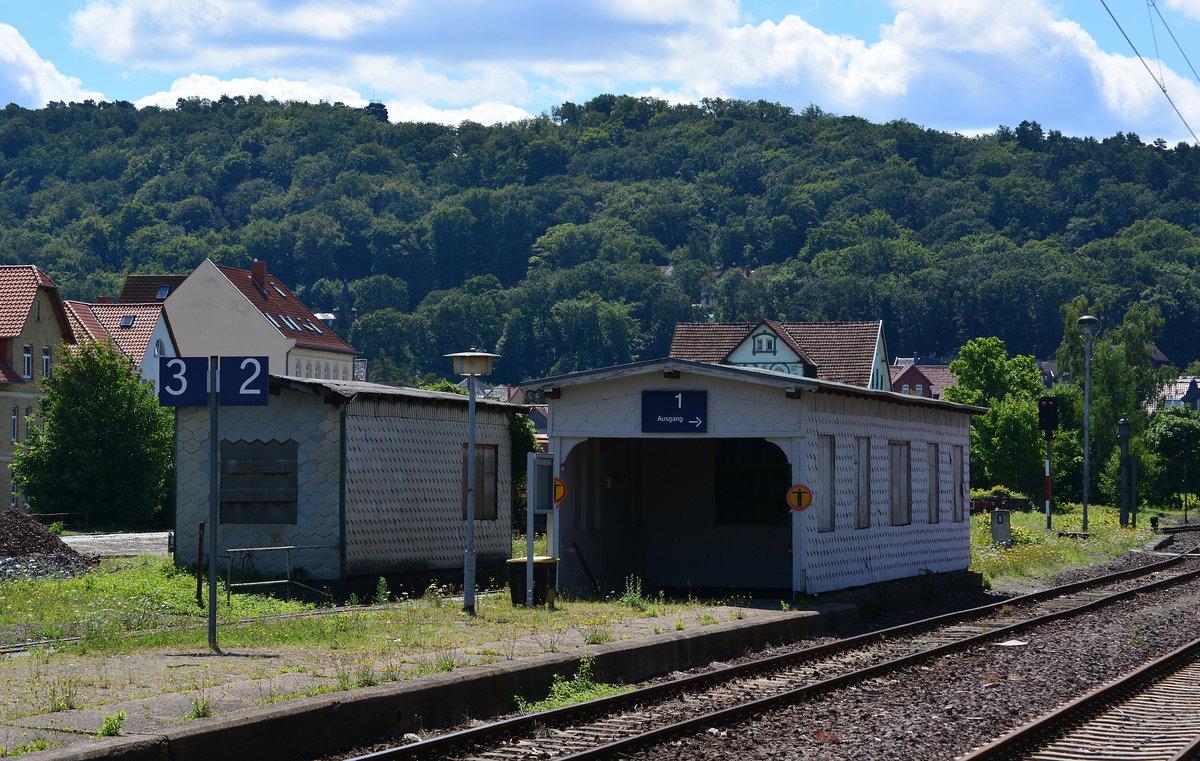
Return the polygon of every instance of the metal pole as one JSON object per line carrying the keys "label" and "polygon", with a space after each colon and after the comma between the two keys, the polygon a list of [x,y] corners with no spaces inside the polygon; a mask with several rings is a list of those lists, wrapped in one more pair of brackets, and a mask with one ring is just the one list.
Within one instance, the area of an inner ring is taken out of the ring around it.
{"label": "metal pole", "polygon": [[1044,480],[1045,490],[1045,506],[1046,528],[1049,531],[1052,527],[1051,506],[1051,458],[1052,434],[1048,430],[1046,433],[1046,450]]}
{"label": "metal pole", "polygon": [[1088,513],[1089,484],[1090,474],[1090,380],[1092,338],[1090,328],[1086,334],[1085,345],[1085,388],[1084,411],[1084,448],[1083,471],[1082,500],[1082,532],[1087,533],[1089,528]]}
{"label": "metal pole", "polygon": [[475,495],[475,419],[476,402],[475,375],[468,375],[469,393],[468,420],[468,444],[466,476],[467,480],[466,499],[466,546],[464,558],[464,596],[463,611],[470,615],[475,615],[475,554],[474,543]]}
{"label": "metal pole", "polygon": [[1130,472],[1131,468],[1129,449],[1130,421],[1123,417],[1118,423],[1118,438],[1120,446],[1119,470],[1120,474],[1120,505],[1119,524],[1124,527],[1128,525],[1129,521],[1131,498],[1130,485],[1131,481]]}
{"label": "metal pole", "polygon": [[210,648],[217,654],[221,653],[217,639],[217,559],[218,545],[219,477],[218,400],[218,382],[219,356],[211,356],[209,360],[209,390],[208,399],[210,415],[209,444],[210,495],[209,504],[208,532],[208,640]]}

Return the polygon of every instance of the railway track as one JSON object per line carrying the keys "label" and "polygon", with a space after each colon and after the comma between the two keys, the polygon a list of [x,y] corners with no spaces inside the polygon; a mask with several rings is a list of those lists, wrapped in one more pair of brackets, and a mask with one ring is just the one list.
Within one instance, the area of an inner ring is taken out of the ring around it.
{"label": "railway track", "polygon": [[539,758],[584,759],[607,758],[681,734],[693,733],[893,672],[916,663],[986,642],[1009,639],[1025,628],[1076,615],[1137,595],[1200,578],[1194,563],[1185,563],[1185,553],[1162,562],[1017,598],[1006,603],[953,613],[646,687],[633,692],[552,711],[518,717],[360,756],[355,761],[399,761],[403,759],[472,759],[492,761]]}
{"label": "railway track", "polygon": [[1051,761],[1134,759],[1141,761],[1178,761],[1200,757],[1200,640],[1196,640],[1054,711],[963,757],[959,761],[1006,761],[1010,760]]}

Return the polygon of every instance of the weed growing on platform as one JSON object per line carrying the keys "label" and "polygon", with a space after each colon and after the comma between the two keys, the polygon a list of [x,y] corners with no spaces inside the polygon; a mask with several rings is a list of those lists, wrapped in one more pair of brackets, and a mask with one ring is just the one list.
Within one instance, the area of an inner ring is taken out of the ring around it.
{"label": "weed growing on platform", "polygon": [[568,680],[556,674],[548,696],[540,701],[530,702],[519,696],[514,697],[517,710],[523,713],[537,712],[559,708],[599,698],[631,691],[633,686],[620,686],[593,682],[592,675],[593,659],[584,657],[580,661],[575,675]]}
{"label": "weed growing on platform", "polygon": [[64,746],[66,743],[52,743],[42,738],[36,738],[34,740],[12,746],[7,745],[7,742],[0,744],[0,758],[16,756]]}
{"label": "weed growing on platform", "polygon": [[118,736],[123,725],[126,719],[126,713],[123,711],[118,711],[114,714],[106,715],[96,736],[97,738]]}
{"label": "weed growing on platform", "polygon": [[1053,531],[1045,530],[1045,515],[1039,512],[1011,512],[1010,517],[1012,543],[1009,547],[993,544],[991,534],[991,514],[987,511],[971,517],[971,569],[981,573],[986,585],[998,577],[1038,577],[1071,567],[1085,565],[1105,556],[1112,556],[1147,543],[1153,534],[1142,528],[1120,527],[1118,510],[1103,506],[1089,506],[1089,537],[1059,536],[1059,532],[1070,534],[1082,532],[1082,511],[1079,505],[1069,505],[1065,513],[1053,515]]}

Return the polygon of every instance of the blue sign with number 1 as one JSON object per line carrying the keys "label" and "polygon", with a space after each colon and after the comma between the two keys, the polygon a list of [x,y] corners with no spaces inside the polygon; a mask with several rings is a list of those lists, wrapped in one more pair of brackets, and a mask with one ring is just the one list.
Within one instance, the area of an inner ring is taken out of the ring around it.
{"label": "blue sign with number 1", "polygon": [[[254,357],[223,357],[219,359],[218,382],[220,393],[219,403],[224,406],[268,405],[269,371],[268,356]],[[208,402],[208,385],[209,359],[205,357],[161,357],[159,367],[160,372],[159,401],[161,406],[206,406]]]}

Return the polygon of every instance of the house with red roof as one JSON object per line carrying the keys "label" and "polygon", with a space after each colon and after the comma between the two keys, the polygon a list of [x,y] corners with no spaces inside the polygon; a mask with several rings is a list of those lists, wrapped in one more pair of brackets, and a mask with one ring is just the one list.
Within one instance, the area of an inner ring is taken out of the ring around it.
{"label": "house with red roof", "polygon": [[52,373],[58,359],[58,348],[63,343],[75,343],[75,338],[56,284],[38,267],[31,265],[0,265],[0,411],[9,411],[11,416],[10,438],[0,440],[0,494],[9,494],[9,504],[15,507],[22,501],[12,484],[10,468],[16,444],[26,442],[31,419],[37,415],[39,395],[36,382]]}
{"label": "house with red roof", "polygon": [[126,281],[121,298],[163,302],[178,356],[267,356],[272,374],[328,380],[353,380],[356,351],[324,324],[277,278],[268,273],[266,262],[254,261],[249,271],[216,264],[207,258],[188,276],[130,276]]}
{"label": "house with red roof", "polygon": [[756,323],[681,323],[676,326],[669,354],[670,358],[767,370],[879,390],[892,390],[882,321],[845,322],[780,322],[764,319]]}
{"label": "house with red roof", "polygon": [[918,364],[914,362],[905,363],[898,359],[897,363],[890,366],[893,391],[936,399],[942,398],[945,388],[958,385],[957,378],[950,372],[948,364]]}
{"label": "house with red roof", "polygon": [[146,303],[89,303],[68,300],[64,302],[68,318],[76,337],[111,343],[138,367],[142,378],[154,382],[157,389],[159,378],[159,357],[177,357],[174,338],[162,302]]}

